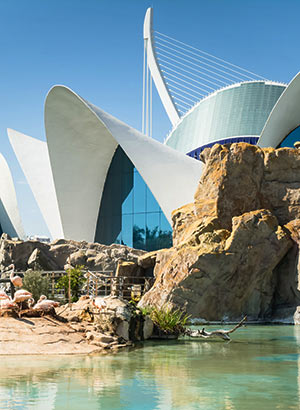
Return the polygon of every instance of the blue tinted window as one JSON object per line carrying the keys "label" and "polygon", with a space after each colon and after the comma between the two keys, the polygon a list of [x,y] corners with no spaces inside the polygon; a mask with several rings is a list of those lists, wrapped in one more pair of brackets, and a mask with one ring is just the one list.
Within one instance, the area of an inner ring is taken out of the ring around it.
{"label": "blue tinted window", "polygon": [[134,214],[133,236],[133,247],[139,249],[145,249],[145,242],[146,224],[145,213],[140,213],[142,214]]}
{"label": "blue tinted window", "polygon": [[131,190],[128,196],[127,196],[122,204],[122,214],[132,214],[133,212],[133,200],[134,196],[133,194],[133,190]]}
{"label": "blue tinted window", "polygon": [[95,241],[105,244],[118,243],[133,247],[149,251],[172,246],[172,230],[170,225],[166,219],[153,195],[122,149],[118,147],[112,161],[106,180],[103,192],[96,230]]}
{"label": "blue tinted window", "polygon": [[121,235],[122,241],[121,243],[128,246],[132,247],[133,245],[132,239],[133,225],[133,215],[122,215],[122,231]]}
{"label": "blue tinted window", "polygon": [[159,212],[160,210],[160,208],[157,202],[152,193],[148,187],[146,187],[146,208],[147,212]]}
{"label": "blue tinted window", "polygon": [[300,141],[300,126],[299,126],[289,134],[288,135],[281,143],[279,146],[280,147],[294,147],[294,143],[297,141]]}
{"label": "blue tinted window", "polygon": [[159,212],[151,212],[146,214],[146,224],[148,229],[151,230],[159,229],[160,227],[160,216]]}
{"label": "blue tinted window", "polygon": [[134,172],[134,213],[137,213],[146,212],[146,186],[142,178],[138,172]]}

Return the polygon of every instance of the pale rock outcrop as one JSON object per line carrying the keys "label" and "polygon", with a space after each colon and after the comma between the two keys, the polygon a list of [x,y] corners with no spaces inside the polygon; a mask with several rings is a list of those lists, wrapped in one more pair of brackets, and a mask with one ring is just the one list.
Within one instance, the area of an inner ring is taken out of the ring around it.
{"label": "pale rock outcrop", "polygon": [[153,268],[155,265],[157,253],[158,252],[157,250],[155,251],[149,252],[138,257],[138,265],[145,269]]}
{"label": "pale rock outcrop", "polygon": [[244,143],[217,145],[203,151],[201,156],[206,164],[196,192],[194,203],[188,204],[173,212],[173,248],[157,252],[154,274],[156,279],[153,288],[142,298],[140,305],[152,305],[160,307],[167,303],[176,308],[184,309],[194,317],[210,320],[237,319],[247,313],[253,320],[271,317],[279,306],[295,308],[300,303],[299,280],[299,254],[298,243],[300,220],[300,150],[285,148],[278,149],[268,148],[263,149]]}
{"label": "pale rock outcrop", "polygon": [[275,278],[273,278],[273,269],[292,245],[289,235],[278,225],[277,220],[269,211],[261,210],[246,213],[241,216],[232,218],[232,232],[224,230],[207,231],[198,236],[198,244],[183,243],[177,247],[158,254],[155,270],[156,281],[153,287],[143,298],[143,304],[149,304],[161,307],[167,303],[177,307],[183,307],[189,315],[210,320],[219,320],[225,317],[236,319],[242,314],[247,314],[254,318],[259,318],[271,313],[270,308],[272,302],[275,285]]}
{"label": "pale rock outcrop", "polygon": [[13,263],[17,271],[25,271],[30,268],[35,269],[59,271],[78,265],[83,265],[86,269],[107,272],[115,272],[119,262],[123,261],[122,272],[123,276],[152,276],[153,266],[150,269],[142,267],[143,263],[139,264],[139,257],[145,254],[145,251],[131,248],[123,245],[114,244],[109,246],[96,243],[89,243],[85,241],[79,242],[71,240],[60,239],[54,241],[49,244],[36,241],[30,241],[12,240],[4,233],[0,240],[0,272],[4,272],[7,267]]}
{"label": "pale rock outcrop", "polygon": [[73,266],[80,265],[85,266],[87,259],[86,252],[82,249],[79,250],[71,254],[67,260],[67,264],[68,263]]}
{"label": "pale rock outcrop", "polygon": [[77,331],[67,323],[63,323],[53,318],[50,321],[48,317],[32,318],[25,320],[17,320],[12,317],[0,317],[0,349],[2,355],[13,355],[26,354],[31,355],[39,354],[43,355],[78,354],[89,354],[103,352],[103,347],[90,343],[85,337],[85,333]]}
{"label": "pale rock outcrop", "polygon": [[[116,339],[108,341],[107,339],[113,335],[121,340],[128,341],[144,340],[148,338],[152,335],[153,325],[151,319],[145,320],[141,313],[137,310],[128,302],[120,298],[113,296],[108,296],[103,298],[104,302],[101,310],[95,306],[92,299],[86,296],[82,296],[79,301],[68,306],[62,306],[56,309],[56,313],[61,317],[71,322],[80,323],[92,323],[94,332],[87,335],[89,340],[98,340],[99,343],[108,343],[115,342]],[[103,335],[107,338],[104,340]],[[151,322],[152,324],[152,331],[151,328]]]}
{"label": "pale rock outcrop", "polygon": [[57,270],[58,266],[58,264],[53,259],[47,249],[47,253],[41,249],[37,248],[36,247],[30,256],[27,262],[28,267],[31,269],[39,269],[43,268],[45,270]]}

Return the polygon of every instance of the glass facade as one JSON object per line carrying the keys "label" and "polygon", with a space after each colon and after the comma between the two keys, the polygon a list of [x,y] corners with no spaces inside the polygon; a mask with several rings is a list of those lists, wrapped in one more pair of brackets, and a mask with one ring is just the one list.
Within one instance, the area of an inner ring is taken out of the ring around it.
{"label": "glass facade", "polygon": [[259,136],[266,121],[273,107],[286,86],[262,82],[257,82],[242,83],[232,87],[221,90],[202,100],[183,118],[172,132],[166,141],[166,144],[183,153],[187,153],[212,142],[228,138],[245,136],[252,137]]}
{"label": "glass facade", "polygon": [[294,144],[296,141],[300,141],[300,126],[298,126],[298,127],[288,134],[280,144],[278,147],[280,148],[283,147],[290,147],[294,148]]}
{"label": "glass facade", "polygon": [[104,244],[118,243],[139,249],[144,249],[149,251],[172,246],[172,230],[170,225],[154,197],[142,178],[120,146],[119,146],[115,153],[109,169],[104,188],[98,219],[95,237],[95,241]]}

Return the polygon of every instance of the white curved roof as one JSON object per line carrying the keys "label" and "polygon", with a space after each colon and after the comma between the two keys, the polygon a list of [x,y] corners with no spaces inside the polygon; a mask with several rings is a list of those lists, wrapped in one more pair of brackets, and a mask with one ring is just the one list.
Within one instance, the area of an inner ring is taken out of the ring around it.
{"label": "white curved roof", "polygon": [[20,216],[18,208],[16,195],[13,181],[10,170],[7,163],[2,154],[0,154],[0,222],[3,232],[8,233],[12,237],[18,237],[24,240],[25,235]]}
{"label": "white curved roof", "polygon": [[63,234],[58,207],[48,152],[47,143],[43,141],[31,137],[12,129],[7,129],[8,137],[28,183],[36,200],[53,239],[62,238]]}
{"label": "white curved roof", "polygon": [[155,197],[169,221],[171,221],[171,212],[184,204],[192,201],[201,174],[202,164],[173,149],[143,135],[138,131],[84,100],[69,88],[62,86],[55,86],[49,91],[45,105],[45,125],[51,165],[64,236],[68,238],[92,241],[94,237],[102,193],[109,166],[116,148],[119,144],[136,167]]}
{"label": "white curved roof", "polygon": [[211,142],[235,137],[243,135],[245,136],[252,135],[259,136],[270,113],[286,86],[282,84],[268,81],[253,81],[240,83],[226,87],[213,93],[201,101],[189,111],[172,131],[165,142],[168,145],[182,152],[187,153]]}
{"label": "white curved roof", "polygon": [[266,122],[259,139],[258,144],[261,147],[277,147],[287,135],[297,127],[300,123],[300,71],[292,80],[279,98],[272,110]]}
{"label": "white curved roof", "polygon": [[280,82],[273,81],[267,80],[255,80],[251,81],[247,81],[239,82],[222,87],[212,92],[203,98],[202,98],[191,108],[183,115],[181,116],[179,120],[176,124],[170,131],[166,137],[163,143],[167,143],[168,140],[172,134],[172,133],[185,119],[191,113],[201,104],[205,101],[209,99],[226,90],[228,90],[239,87],[242,85],[247,84],[264,83],[262,84],[268,85],[281,86],[287,88],[288,84]]}

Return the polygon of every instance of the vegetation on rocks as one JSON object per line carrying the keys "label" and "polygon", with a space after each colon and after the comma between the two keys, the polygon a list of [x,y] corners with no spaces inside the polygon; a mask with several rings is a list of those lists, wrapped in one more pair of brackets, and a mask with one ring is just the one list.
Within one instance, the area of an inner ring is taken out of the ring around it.
{"label": "vegetation on rocks", "polygon": [[185,327],[190,316],[186,314],[178,309],[172,309],[169,305],[165,305],[160,308],[154,307],[145,307],[141,309],[144,316],[149,316],[158,330],[164,333],[170,334],[176,334],[178,335],[185,332]]}
{"label": "vegetation on rocks", "polygon": [[49,281],[47,277],[46,276],[42,276],[42,272],[40,271],[27,271],[24,276],[23,281],[23,288],[31,292],[36,303],[42,294],[48,297],[49,291]]}
{"label": "vegetation on rocks", "polygon": [[76,267],[67,269],[66,274],[61,277],[58,281],[56,286],[58,290],[62,289],[64,290],[66,299],[68,296],[69,284],[70,282],[71,298],[71,302],[77,302],[81,295],[81,291],[82,287],[86,281],[83,270],[85,266],[81,265],[76,265]]}

